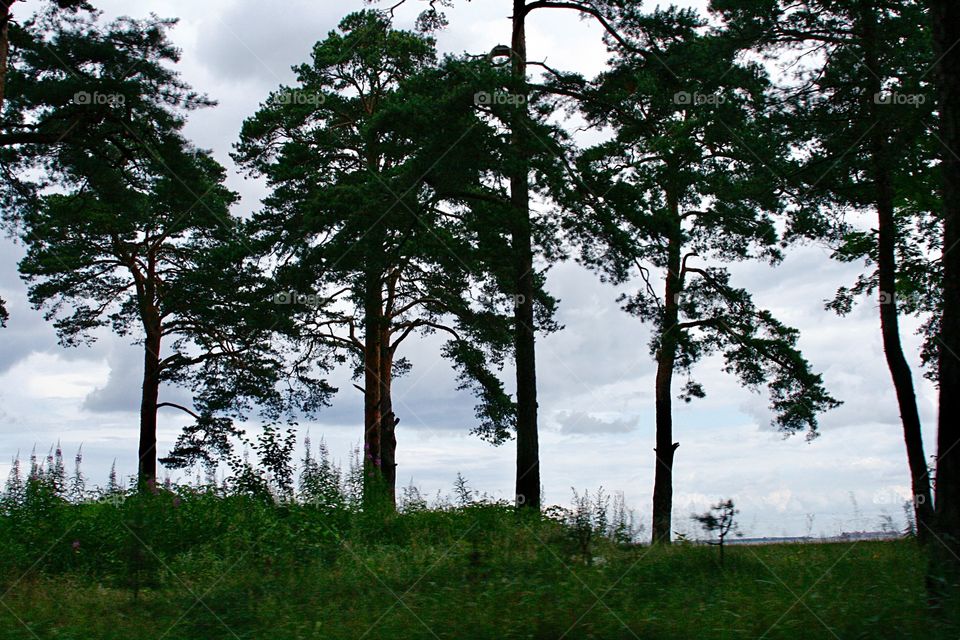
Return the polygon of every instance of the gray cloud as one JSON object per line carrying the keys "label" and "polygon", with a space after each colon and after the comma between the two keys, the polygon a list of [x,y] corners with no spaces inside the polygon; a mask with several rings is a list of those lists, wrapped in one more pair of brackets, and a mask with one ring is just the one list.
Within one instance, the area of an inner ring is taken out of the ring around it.
{"label": "gray cloud", "polygon": [[564,434],[590,434],[613,433],[626,433],[636,430],[638,426],[637,421],[629,418],[605,420],[584,412],[558,412],[554,417],[560,428],[560,432]]}
{"label": "gray cloud", "polygon": [[105,384],[94,389],[84,398],[80,408],[91,413],[137,412],[140,404],[140,383],[143,373],[142,354],[136,347],[120,343],[115,343],[106,358],[110,372]]}
{"label": "gray cloud", "polygon": [[273,85],[289,81],[292,77],[289,67],[307,61],[314,44],[323,39],[347,11],[361,9],[364,5],[359,1],[351,0],[334,3],[318,3],[307,0],[291,0],[283,4],[283,10],[267,9],[263,3],[232,2],[222,11],[201,11],[195,33],[195,58],[208,68],[211,75],[229,82],[236,82]]}
{"label": "gray cloud", "polygon": [[0,330],[0,374],[4,373],[34,353],[56,353],[71,361],[89,361],[99,358],[98,345],[93,348],[64,349],[60,347],[53,327],[44,320],[42,312],[33,309],[27,298],[27,285],[20,279],[17,267],[25,252],[24,247],[13,242],[8,238],[0,238],[0,296],[5,300],[10,319],[6,328]]}

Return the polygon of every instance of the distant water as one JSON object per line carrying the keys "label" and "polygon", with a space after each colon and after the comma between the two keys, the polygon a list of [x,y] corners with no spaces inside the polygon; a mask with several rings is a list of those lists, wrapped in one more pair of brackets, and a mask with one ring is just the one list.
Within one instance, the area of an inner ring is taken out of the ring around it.
{"label": "distant water", "polygon": [[873,532],[846,532],[836,536],[824,537],[799,536],[787,537],[732,538],[725,543],[732,545],[753,545],[799,543],[832,543],[875,540],[894,540],[903,537],[899,532],[891,532],[875,531]]}

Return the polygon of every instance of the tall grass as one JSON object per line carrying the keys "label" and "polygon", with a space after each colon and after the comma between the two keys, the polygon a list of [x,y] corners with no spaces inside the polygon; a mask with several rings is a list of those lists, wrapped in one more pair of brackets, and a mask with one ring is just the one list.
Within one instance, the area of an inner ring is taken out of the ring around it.
{"label": "tall grass", "polygon": [[928,615],[923,595],[924,556],[911,540],[844,544],[747,546],[729,549],[722,568],[713,548],[688,544],[659,549],[639,545],[622,500],[606,498],[604,492],[576,493],[572,509],[551,508],[542,515],[525,514],[477,493],[460,477],[451,496],[428,501],[414,486],[403,490],[400,513],[360,508],[357,469],[340,470],[322,447],[301,461],[293,490],[279,491],[275,478],[248,462],[239,474],[218,483],[211,473],[199,482],[159,486],[151,493],[137,494],[113,482],[103,489],[87,489],[77,468],[69,474],[57,452],[21,471],[16,464],[0,504],[0,638],[150,638],[170,640],[205,638],[685,638],[957,638],[959,629],[949,617]]}

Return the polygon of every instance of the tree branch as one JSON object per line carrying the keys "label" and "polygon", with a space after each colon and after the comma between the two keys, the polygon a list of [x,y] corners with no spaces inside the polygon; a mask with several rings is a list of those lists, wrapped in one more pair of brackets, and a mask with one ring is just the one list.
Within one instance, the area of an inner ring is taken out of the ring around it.
{"label": "tree branch", "polygon": [[200,419],[200,416],[191,410],[181,405],[175,403],[169,402],[163,402],[156,405],[157,409],[164,407],[170,407],[179,409],[184,412],[190,415],[194,418],[198,420]]}

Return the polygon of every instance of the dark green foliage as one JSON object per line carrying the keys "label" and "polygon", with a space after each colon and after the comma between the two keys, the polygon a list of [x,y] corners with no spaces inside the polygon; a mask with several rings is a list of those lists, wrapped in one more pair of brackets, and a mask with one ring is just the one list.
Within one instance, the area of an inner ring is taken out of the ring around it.
{"label": "dark green foliage", "polygon": [[[823,63],[800,63],[778,89],[785,125],[798,150],[796,165],[788,177],[795,205],[802,208],[792,232],[807,237],[827,238],[835,248],[834,258],[846,262],[863,262],[868,268],[851,287],[842,287],[827,307],[844,314],[867,295],[878,294],[882,305],[896,304],[897,312],[926,319],[923,359],[929,377],[935,375],[935,334],[939,305],[941,237],[939,179],[936,163],[940,145],[932,131],[937,123],[935,94],[930,70],[934,57],[924,3],[911,1],[887,5],[866,5],[856,2],[803,1],[798,11],[788,10],[788,3],[776,2],[767,7],[723,0],[712,3],[732,28],[746,34],[755,29],[753,46],[766,54],[792,58],[805,54],[817,54]],[[884,196],[877,192],[883,182],[889,183],[894,211],[892,228],[894,289],[888,292],[880,280],[880,243],[877,226],[872,220],[867,228],[856,218],[863,212],[874,218]]]}
{"label": "dark green foliage", "polygon": [[[154,20],[148,24],[125,19],[103,27],[95,16],[69,18],[56,14],[26,25],[17,37],[23,49],[14,59],[3,116],[0,149],[6,167],[20,175],[29,168],[44,168],[44,183],[25,186],[11,178],[4,184],[18,194],[8,209],[28,250],[19,271],[30,284],[30,302],[46,311],[65,347],[91,342],[102,326],[143,341],[145,355],[140,458],[144,478],[155,478],[156,409],[165,406],[181,409],[197,420],[172,458],[190,459],[202,456],[205,445],[221,453],[229,443],[230,421],[255,407],[274,421],[291,405],[310,413],[324,404],[331,390],[321,381],[305,376],[303,365],[283,359],[281,343],[274,340],[287,320],[264,301],[263,274],[245,258],[249,255],[230,209],[238,197],[224,186],[225,170],[206,152],[193,148],[181,135],[186,110],[212,104],[196,94],[163,64],[179,59],[165,32],[174,22]],[[157,402],[157,390],[166,383],[193,390],[193,408]],[[47,127],[66,128],[58,143],[36,138]],[[57,185],[57,191],[38,194],[33,187]],[[79,66],[77,70],[64,69],[67,60]]]}
{"label": "dark green foliage", "polygon": [[395,469],[395,418],[392,407],[392,379],[408,370],[410,364],[396,354],[402,342],[414,333],[455,332],[444,322],[450,299],[457,300],[468,285],[459,255],[469,253],[453,227],[455,222],[428,199],[421,173],[406,138],[395,130],[389,113],[410,107],[397,98],[399,84],[435,62],[434,42],[428,37],[393,29],[386,14],[366,10],[348,15],[328,37],[315,45],[311,62],[296,67],[297,85],[279,88],[244,125],[234,158],[254,175],[264,176],[272,189],[263,210],[256,214],[247,229],[257,253],[278,266],[272,274],[278,291],[289,292],[292,335],[300,346],[303,361],[350,362],[358,378],[362,378],[365,401],[364,457],[368,483],[383,478],[391,495]]}
{"label": "dark green foliage", "polygon": [[[802,431],[815,436],[816,414],[837,405],[796,348],[798,332],[781,324],[769,312],[755,307],[748,291],[731,286],[724,263],[752,259],[781,260],[777,223],[785,206],[770,167],[784,162],[786,138],[779,135],[768,93],[769,84],[760,66],[735,62],[738,51],[734,38],[723,34],[699,35],[703,23],[690,11],[669,10],[624,20],[624,34],[639,38],[638,46],[657,55],[647,56],[621,50],[611,69],[591,83],[580,82],[583,108],[591,123],[616,127],[614,140],[584,151],[578,160],[579,175],[567,192],[593,213],[569,219],[568,226],[580,243],[582,261],[616,284],[640,278],[642,287],[621,299],[625,310],[658,327],[651,353],[675,348],[677,371],[685,373],[708,353],[723,353],[727,369],[751,389],[767,385],[775,424],[786,433]],[[653,272],[673,269],[670,255],[679,256],[671,301],[653,287]],[[689,381],[681,398],[703,397],[703,387]]]}
{"label": "dark green foliage", "polygon": [[941,183],[935,164],[941,143],[935,132],[936,107],[930,79],[934,58],[925,5],[916,1],[891,3],[803,1],[799,3],[777,2],[763,8],[729,0],[713,3],[721,18],[756,51],[788,61],[793,72],[777,89],[784,131],[794,147],[793,170],[781,176],[798,214],[794,216],[790,235],[825,239],[834,245],[834,259],[863,263],[866,269],[851,287],[841,287],[826,307],[842,315],[849,313],[858,299],[876,292],[884,354],[897,398],[910,470],[920,542],[928,541],[933,516],[932,495],[910,362],[901,344],[900,314],[915,314],[926,320],[921,330],[926,339],[920,355],[929,377],[935,378],[940,323],[942,228],[939,212]]}
{"label": "dark green foliage", "polygon": [[0,198],[7,222],[36,207],[38,188],[50,185],[83,186],[91,175],[110,176],[118,186],[125,182],[114,172],[145,147],[161,145],[166,132],[179,129],[183,122],[183,111],[213,104],[209,99],[190,90],[167,65],[179,60],[179,53],[166,36],[166,31],[177,21],[154,18],[142,22],[125,17],[104,26],[97,14],[49,12],[20,24],[10,26],[11,49],[4,102],[0,114]]}
{"label": "dark green foliage", "polygon": [[[544,96],[530,96],[530,118],[525,127],[538,143],[520,152],[511,143],[510,129],[512,120],[528,98],[509,70],[483,57],[447,58],[437,68],[429,69],[411,78],[400,90],[401,107],[388,112],[389,118],[414,153],[413,159],[435,206],[447,211],[459,221],[453,228],[461,244],[448,245],[457,251],[457,263],[469,276],[462,294],[444,299],[460,339],[448,342],[443,353],[456,365],[463,388],[471,390],[478,399],[476,434],[498,445],[508,439],[516,426],[516,401],[506,394],[497,372],[513,356],[518,328],[517,308],[529,301],[518,291],[513,234],[518,221],[509,186],[510,173],[521,165],[530,169],[532,194],[549,200],[553,198],[551,188],[561,179],[567,135],[548,120],[556,106]],[[536,211],[530,222],[531,243],[538,259],[534,274],[532,306],[536,331],[546,333],[560,329],[554,318],[557,302],[545,289],[546,270],[540,266],[549,264],[563,255],[555,210]]]}

